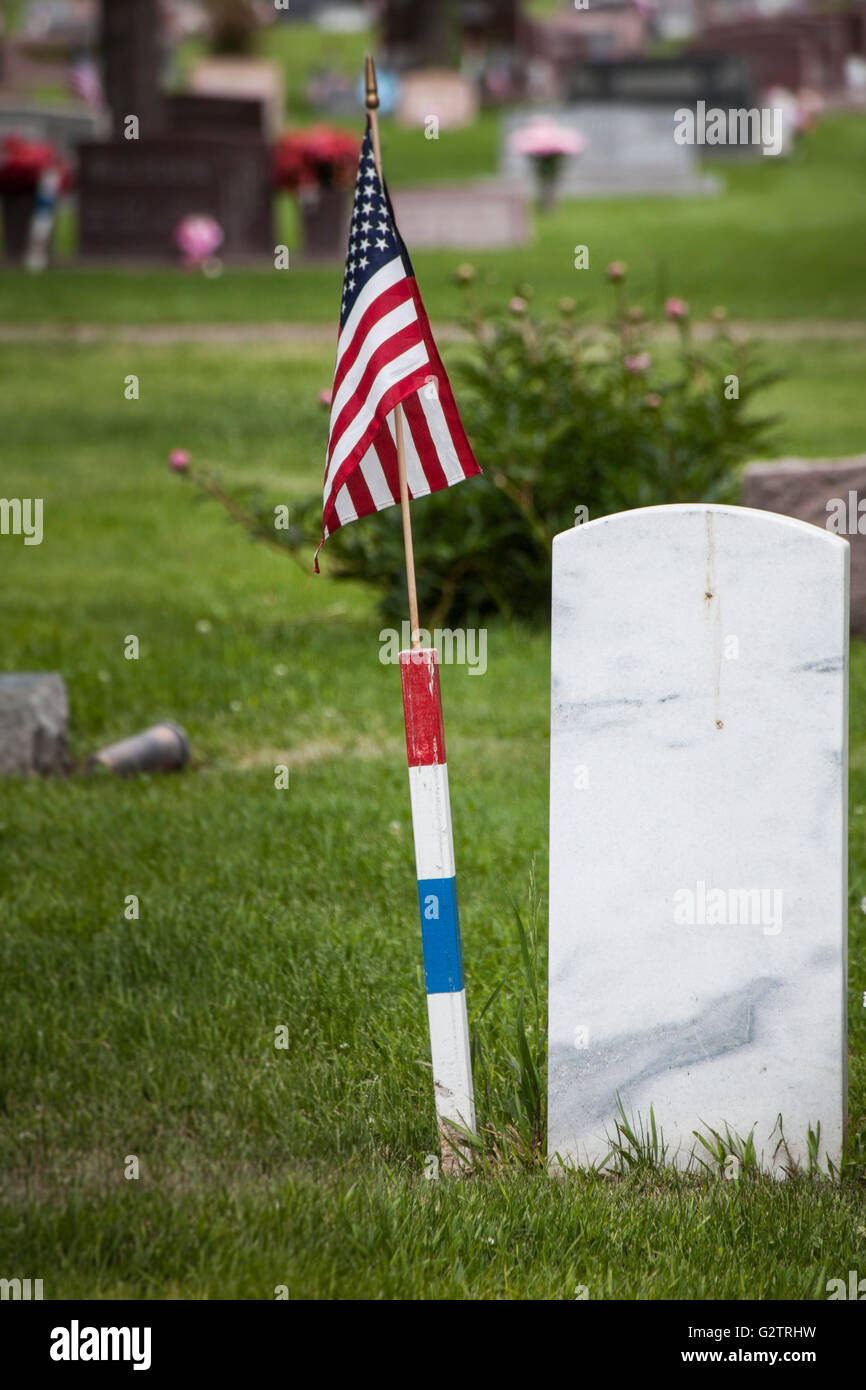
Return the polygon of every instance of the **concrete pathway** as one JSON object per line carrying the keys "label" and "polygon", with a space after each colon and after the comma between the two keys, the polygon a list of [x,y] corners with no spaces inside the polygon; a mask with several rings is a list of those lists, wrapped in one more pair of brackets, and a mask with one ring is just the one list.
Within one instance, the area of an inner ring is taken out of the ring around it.
{"label": "concrete pathway", "polygon": [[[234,345],[244,343],[336,347],[336,329],[332,323],[155,323],[151,324],[47,323],[0,323],[0,343],[96,344],[117,342],[149,345],[192,343]],[[866,342],[866,321],[848,320],[784,320],[780,321],[731,321],[729,328],[736,338],[773,341],[824,340]],[[438,342],[466,341],[469,335],[460,325],[453,323],[434,324],[434,336]],[[676,328],[665,323],[651,328],[651,335],[662,340],[675,340]],[[696,321],[694,331],[697,340],[706,340],[717,332],[714,324]],[[588,325],[584,335],[592,336],[600,331],[600,325]]]}

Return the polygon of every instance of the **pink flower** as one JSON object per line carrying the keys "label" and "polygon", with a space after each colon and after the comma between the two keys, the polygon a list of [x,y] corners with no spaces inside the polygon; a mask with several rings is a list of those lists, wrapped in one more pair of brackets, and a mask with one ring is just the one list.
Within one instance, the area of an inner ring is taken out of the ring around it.
{"label": "pink flower", "polygon": [[824,100],[818,92],[808,88],[801,88],[797,95],[798,106],[796,122],[796,127],[799,132],[807,131],[813,128],[824,109]]}
{"label": "pink flower", "polygon": [[689,307],[687,302],[679,298],[670,297],[666,300],[665,307],[665,313],[668,318],[672,320],[681,320],[687,318],[689,313]]}
{"label": "pink flower", "polygon": [[662,400],[661,396],[657,393],[651,392],[644,397],[644,402],[647,407],[655,409],[661,406]]}
{"label": "pink flower", "polygon": [[511,138],[512,147],[519,153],[531,156],[565,155],[578,156],[585,150],[587,141],[579,133],[557,123],[551,117],[539,115],[532,118],[527,125],[514,132]]}
{"label": "pink flower", "polygon": [[509,302],[509,310],[513,313],[518,315],[524,313],[528,306],[526,299],[519,296],[514,296]]}
{"label": "pink flower", "polygon": [[332,400],[332,389],[322,389],[318,394],[318,401],[321,406],[326,407],[330,407]]}
{"label": "pink flower", "polygon": [[651,355],[647,352],[641,352],[639,353],[626,355],[623,360],[625,368],[630,374],[637,375],[642,373],[648,370],[651,364]]}
{"label": "pink flower", "polygon": [[608,265],[606,272],[607,277],[612,281],[620,281],[625,277],[626,271],[626,264],[620,261],[614,261]]}
{"label": "pink flower", "polygon": [[200,214],[191,214],[181,219],[176,227],[174,234],[175,242],[187,260],[195,265],[199,265],[213,255],[224,239],[222,228],[213,218]]}
{"label": "pink flower", "polygon": [[189,467],[191,459],[189,452],[183,449],[174,449],[169,456],[169,465],[172,470],[178,472],[185,472]]}

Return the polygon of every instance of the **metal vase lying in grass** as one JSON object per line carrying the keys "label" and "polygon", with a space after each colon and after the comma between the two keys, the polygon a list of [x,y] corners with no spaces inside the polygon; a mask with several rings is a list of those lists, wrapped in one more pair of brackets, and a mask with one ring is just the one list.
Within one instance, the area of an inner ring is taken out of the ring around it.
{"label": "metal vase lying in grass", "polygon": [[89,758],[87,766],[92,771],[103,768],[120,776],[146,772],[180,770],[188,763],[190,750],[188,737],[181,727],[169,721],[164,721],[137,734],[101,749]]}

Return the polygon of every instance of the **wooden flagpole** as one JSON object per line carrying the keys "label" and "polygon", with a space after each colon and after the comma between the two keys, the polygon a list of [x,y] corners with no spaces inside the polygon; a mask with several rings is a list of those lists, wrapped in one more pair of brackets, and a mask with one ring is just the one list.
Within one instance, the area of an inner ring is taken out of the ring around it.
{"label": "wooden flagpole", "polygon": [[[437,649],[421,646],[405,458],[403,410],[399,402],[395,408],[395,429],[411,630],[411,650],[400,651],[400,658],[411,802],[435,1100],[443,1172],[461,1173],[469,1156],[462,1133],[476,1134],[476,1125],[469,1030],[456,885],[456,876]],[[366,106],[369,114],[374,157],[380,184],[384,187],[377,115],[379,102],[373,58],[368,55],[365,66]]]}
{"label": "wooden flagpole", "polygon": [[[402,405],[398,402],[394,410],[399,483],[412,647],[416,649],[420,648],[419,621],[413,545],[406,471]],[[367,55],[365,63],[366,108],[369,113],[374,154],[378,176],[384,190],[384,182],[378,122],[379,100],[373,56]]]}

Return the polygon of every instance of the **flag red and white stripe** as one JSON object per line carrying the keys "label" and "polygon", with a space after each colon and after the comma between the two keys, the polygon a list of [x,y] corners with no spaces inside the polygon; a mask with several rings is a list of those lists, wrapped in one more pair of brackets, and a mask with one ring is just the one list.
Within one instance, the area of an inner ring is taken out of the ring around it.
{"label": "flag red and white stripe", "polygon": [[359,165],[345,274],[324,486],[322,538],[316,556],[327,538],[342,525],[400,502],[394,406],[402,403],[407,484],[410,500],[452,485],[480,472],[463,428],[445,369],[439,357],[407,252],[396,226],[388,194],[377,173],[369,119]]}

